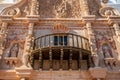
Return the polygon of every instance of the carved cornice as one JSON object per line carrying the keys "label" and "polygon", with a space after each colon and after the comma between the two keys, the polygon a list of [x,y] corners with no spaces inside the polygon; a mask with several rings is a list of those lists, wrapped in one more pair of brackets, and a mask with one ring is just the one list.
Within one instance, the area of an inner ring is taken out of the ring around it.
{"label": "carved cornice", "polygon": [[11,15],[1,15],[0,18],[2,22],[7,22],[12,25],[16,25],[20,26],[21,25],[27,25],[31,22],[35,23],[37,25],[52,25],[60,23],[60,24],[71,25],[71,26],[74,25],[78,25],[82,26],[86,24],[86,22],[90,22],[97,25],[111,25],[112,23],[116,23],[120,24],[120,16],[111,16],[103,18],[98,18],[94,15],[83,16],[82,18],[40,18],[39,15],[27,15],[27,17],[25,18],[13,18],[13,16]]}
{"label": "carved cornice", "polygon": [[120,16],[109,16],[108,19],[108,23],[111,24],[116,23],[120,24]]}

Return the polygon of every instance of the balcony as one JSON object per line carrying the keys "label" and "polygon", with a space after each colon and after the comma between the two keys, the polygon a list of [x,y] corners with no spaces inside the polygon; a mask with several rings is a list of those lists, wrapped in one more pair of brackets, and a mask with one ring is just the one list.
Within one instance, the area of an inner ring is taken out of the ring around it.
{"label": "balcony", "polygon": [[88,39],[79,35],[68,33],[57,33],[53,34],[50,34],[36,38],[34,41],[33,52],[32,50],[31,59],[31,64],[33,68],[34,69],[39,70],[37,69],[47,70],[51,69],[56,70],[62,69],[64,70],[73,69],[71,70],[85,69],[85,70],[89,68],[91,63],[90,58],[90,48]]}

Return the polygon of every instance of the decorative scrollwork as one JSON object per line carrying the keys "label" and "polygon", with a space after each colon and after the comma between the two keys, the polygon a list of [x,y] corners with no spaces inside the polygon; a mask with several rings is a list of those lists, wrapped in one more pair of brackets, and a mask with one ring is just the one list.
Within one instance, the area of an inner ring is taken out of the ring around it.
{"label": "decorative scrollwork", "polygon": [[106,17],[114,15],[115,16],[119,16],[120,14],[116,9],[109,7],[103,7],[105,8],[101,8],[99,12],[101,16]]}
{"label": "decorative scrollwork", "polygon": [[7,9],[1,14],[4,15],[13,15],[11,16],[16,17],[20,16],[21,13],[19,8],[10,8],[12,9]]}

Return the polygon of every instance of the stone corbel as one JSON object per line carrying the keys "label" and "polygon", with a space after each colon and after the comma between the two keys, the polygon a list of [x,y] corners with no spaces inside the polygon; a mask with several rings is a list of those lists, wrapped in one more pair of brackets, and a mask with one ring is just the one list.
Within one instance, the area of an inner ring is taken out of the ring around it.
{"label": "stone corbel", "polygon": [[118,60],[114,58],[106,58],[104,59],[105,61],[106,66],[111,68],[111,70],[118,70]]}
{"label": "stone corbel", "polygon": [[14,57],[6,57],[5,60],[6,64],[10,66],[17,66],[17,65],[19,62],[18,58]]}

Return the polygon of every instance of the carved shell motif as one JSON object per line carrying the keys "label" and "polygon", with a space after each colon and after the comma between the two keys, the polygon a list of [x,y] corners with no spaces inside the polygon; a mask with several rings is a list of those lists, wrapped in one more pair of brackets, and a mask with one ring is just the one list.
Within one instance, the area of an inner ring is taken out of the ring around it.
{"label": "carved shell motif", "polygon": [[102,17],[115,16],[120,16],[120,14],[116,9],[109,7],[103,7],[105,8],[101,8],[99,12]]}
{"label": "carved shell motif", "polygon": [[18,8],[13,8],[11,9],[7,9],[1,13],[3,14],[1,15],[12,15],[13,17],[17,17],[21,15],[20,9]]}

